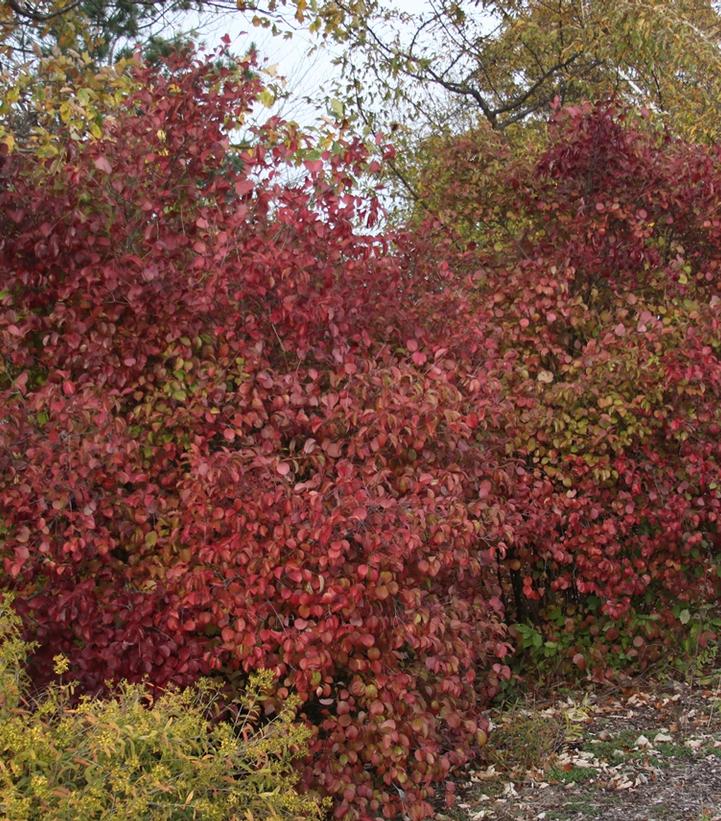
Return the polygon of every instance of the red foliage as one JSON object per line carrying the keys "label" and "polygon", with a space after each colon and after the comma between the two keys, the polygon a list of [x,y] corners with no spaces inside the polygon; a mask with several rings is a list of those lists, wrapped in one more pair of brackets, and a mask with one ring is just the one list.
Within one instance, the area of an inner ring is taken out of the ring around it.
{"label": "red foliage", "polygon": [[[499,518],[488,493],[489,454],[475,444],[484,409],[493,410],[492,384],[476,379],[468,390],[467,371],[444,349],[413,338],[414,277],[384,251],[383,237],[358,234],[356,224],[373,221],[373,210],[350,194],[354,177],[366,161],[361,146],[351,141],[309,163],[300,183],[288,171],[305,139],[277,120],[244,135],[252,147],[235,151],[229,144],[259,90],[249,67],[178,63],[166,77],[139,67],[137,92],[98,143],[67,143],[66,154],[39,170],[21,158],[6,158],[0,204],[2,235],[0,498],[5,532],[1,555],[27,626],[50,655],[63,651],[86,689],[118,677],[184,683],[209,672],[233,679],[259,667],[278,672],[278,699],[294,689],[317,728],[307,779],[336,797],[338,817],[426,817],[432,785],[469,757],[483,720],[479,712],[507,673],[493,541],[485,540],[486,520]],[[38,656],[34,673],[41,680],[48,658]]]}
{"label": "red foliage", "polygon": [[650,647],[619,643],[617,630],[604,643],[593,613],[627,623],[634,611],[652,619],[655,643],[674,620],[669,608],[676,602],[716,602],[720,588],[721,436],[721,149],[691,145],[627,123],[609,108],[587,106],[560,112],[551,127],[550,144],[539,158],[507,165],[507,177],[495,192],[505,191],[505,200],[484,201],[483,193],[463,185],[475,174],[459,170],[452,196],[464,205],[464,221],[475,203],[480,246],[486,234],[506,238],[498,252],[468,250],[451,263],[452,270],[472,272],[465,289],[475,308],[474,320],[484,328],[489,355],[484,372],[501,383],[501,394],[515,403],[507,419],[507,456],[515,466],[513,486],[504,489],[505,522],[514,529],[503,573],[509,620],[534,618],[553,640],[565,635],[569,659],[578,654],[572,640],[591,627],[593,664],[603,672],[608,650],[634,658]]}
{"label": "red foliage", "polygon": [[[532,183],[523,193],[534,253],[515,268],[524,280],[505,278],[511,290],[536,282],[535,294],[523,300],[509,296],[505,317],[516,325],[524,349],[532,343],[535,354],[524,361],[536,388],[537,409],[530,414],[532,443],[519,442],[521,453],[551,475],[557,489],[554,505],[560,513],[555,536],[544,543],[528,538],[533,579],[528,589],[546,585],[583,596],[597,594],[606,613],[617,617],[644,594],[652,609],[663,610],[670,599],[715,600],[719,587],[719,513],[721,509],[721,329],[720,312],[721,222],[718,217],[721,182],[721,153],[627,128],[609,110],[587,108],[561,114],[554,144],[539,163]],[[544,382],[541,368],[554,378]]]}
{"label": "red foliage", "polygon": [[[277,699],[295,689],[317,731],[306,776],[335,797],[338,817],[426,817],[432,787],[472,754],[483,706],[509,674],[503,620],[535,618],[548,631],[565,632],[568,659],[580,669],[602,669],[619,636],[615,626],[589,650],[580,633],[599,629],[592,614],[622,620],[639,611],[654,620],[648,639],[671,623],[670,601],[715,601],[719,587],[721,480],[721,293],[721,154],[628,127],[609,110],[586,108],[559,114],[549,148],[535,162],[511,164],[492,204],[474,191],[454,192],[458,202],[478,201],[478,225],[506,241],[498,254],[470,247],[461,255],[427,231],[396,238],[357,230],[374,222],[375,208],[351,194],[366,159],[360,143],[340,141],[321,157],[307,158],[307,139],[276,119],[244,134],[245,149],[230,146],[259,89],[248,67],[179,63],[165,77],[139,67],[138,91],[97,143],[68,142],[65,155],[39,168],[17,156],[3,159],[0,325],[0,504],[3,514],[2,558],[28,628],[52,655],[63,650],[89,690],[117,677],[184,683],[209,672],[234,679],[262,666],[278,672]],[[637,635],[626,657],[645,652],[645,639]],[[39,655],[35,673],[41,679],[48,660]]]}

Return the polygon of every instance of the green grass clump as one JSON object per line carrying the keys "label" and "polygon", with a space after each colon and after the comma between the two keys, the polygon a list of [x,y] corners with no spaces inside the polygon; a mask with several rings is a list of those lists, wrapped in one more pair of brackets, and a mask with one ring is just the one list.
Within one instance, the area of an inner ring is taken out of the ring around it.
{"label": "green grass clump", "polygon": [[592,768],[584,768],[575,766],[567,770],[560,767],[554,766],[549,769],[546,774],[547,779],[552,783],[572,784],[582,784],[594,780],[598,774],[598,771]]}
{"label": "green grass clump", "polygon": [[[218,686],[207,681],[185,690],[169,691],[152,701],[145,687],[122,683],[112,697],[73,699],[73,684],[53,685],[40,699],[30,700],[23,667],[31,647],[21,640],[18,621],[7,600],[0,604],[0,817],[10,821],[111,819],[115,821],[145,819],[201,819],[205,821],[319,819],[325,815],[325,804],[314,796],[298,793],[294,760],[305,752],[310,731],[295,721],[297,703],[291,698],[272,721],[263,720],[261,705],[273,681],[271,672],[263,671],[252,677],[240,702],[239,719],[233,723],[208,721],[210,709],[218,697]],[[56,657],[56,673],[63,674],[68,662],[62,657]]]}
{"label": "green grass clump", "polygon": [[549,756],[557,750],[563,739],[563,729],[560,721],[556,717],[520,710],[513,710],[505,716],[502,724],[495,728],[490,735],[489,742],[485,750],[485,756],[489,763],[506,770],[518,768],[529,769],[541,767],[547,763]]}

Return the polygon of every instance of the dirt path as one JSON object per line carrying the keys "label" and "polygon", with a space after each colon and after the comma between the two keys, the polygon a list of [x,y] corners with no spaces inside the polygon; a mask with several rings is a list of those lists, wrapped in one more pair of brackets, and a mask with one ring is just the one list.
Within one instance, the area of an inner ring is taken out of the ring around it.
{"label": "dirt path", "polygon": [[631,691],[613,696],[594,694],[504,711],[487,747],[487,765],[468,774],[459,788],[458,806],[437,816],[440,821],[479,821],[483,819],[506,821],[571,821],[593,819],[608,821],[721,821],[721,688],[705,688],[673,683],[650,692]]}

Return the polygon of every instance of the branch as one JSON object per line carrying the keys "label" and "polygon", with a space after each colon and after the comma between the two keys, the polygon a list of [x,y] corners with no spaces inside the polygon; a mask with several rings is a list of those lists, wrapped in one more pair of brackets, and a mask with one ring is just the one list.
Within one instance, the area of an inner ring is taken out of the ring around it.
{"label": "branch", "polygon": [[523,94],[494,111],[496,115],[510,112],[520,107],[554,74],[569,66],[581,56],[581,52],[577,52],[566,60],[556,64],[544,72],[539,79],[532,84]]}
{"label": "branch", "polygon": [[28,6],[23,6],[16,0],[6,0],[9,7],[19,16],[35,22],[45,22],[69,12],[80,5],[81,0],[74,0],[66,6],[53,12],[47,13],[41,13],[38,9]]}

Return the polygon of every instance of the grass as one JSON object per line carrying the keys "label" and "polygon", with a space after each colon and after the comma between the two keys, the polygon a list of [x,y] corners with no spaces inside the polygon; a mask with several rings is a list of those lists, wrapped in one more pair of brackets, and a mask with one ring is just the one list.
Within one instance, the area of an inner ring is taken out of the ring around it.
{"label": "grass", "polygon": [[659,767],[669,766],[671,759],[693,759],[698,753],[683,744],[671,742],[661,742],[654,744],[652,754],[648,749],[635,747],[635,743],[640,733],[636,730],[629,730],[620,733],[611,739],[603,740],[593,740],[585,744],[582,749],[593,754],[596,758],[611,762],[621,759],[641,759],[648,757],[652,764]]}
{"label": "grass", "polygon": [[596,768],[589,768],[573,766],[569,769],[567,769],[553,765],[546,772],[546,777],[548,781],[566,784],[582,784],[593,780],[598,774]]}
{"label": "grass", "polygon": [[511,770],[517,768],[531,769],[541,767],[559,747],[563,740],[563,730],[561,722],[555,717],[519,710],[515,710],[506,715],[502,724],[493,730],[485,754],[487,761],[502,770]]}
{"label": "grass", "polygon": [[621,756],[625,757],[629,754],[643,754],[643,751],[636,749],[634,746],[640,732],[633,730],[624,731],[609,739],[604,740],[598,739],[594,739],[583,745],[581,749],[587,752],[590,752],[599,759],[612,760]]}

